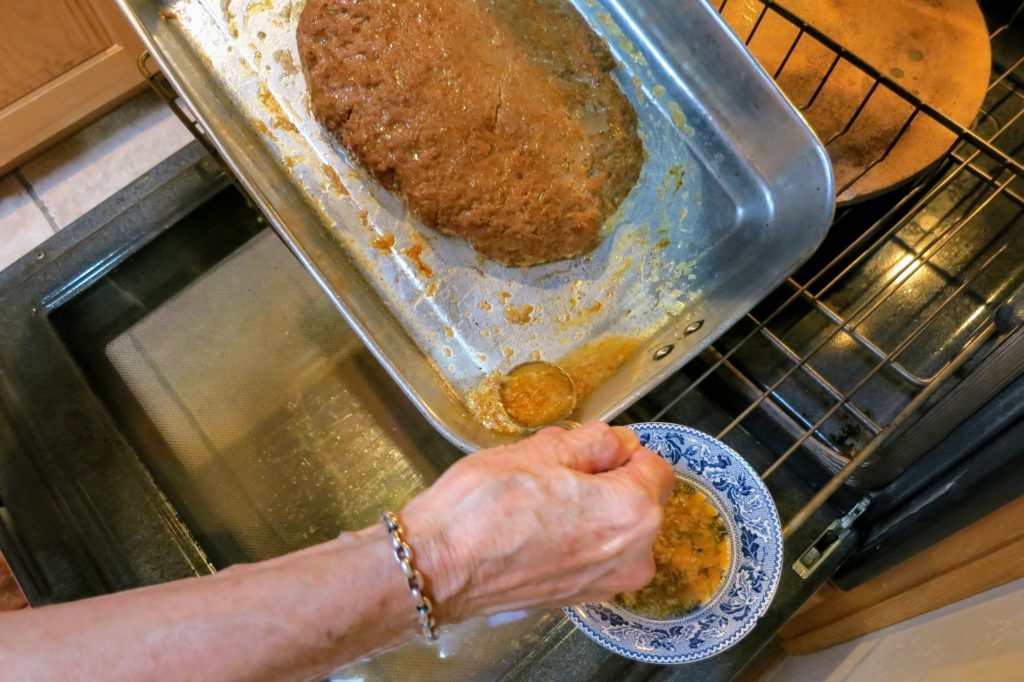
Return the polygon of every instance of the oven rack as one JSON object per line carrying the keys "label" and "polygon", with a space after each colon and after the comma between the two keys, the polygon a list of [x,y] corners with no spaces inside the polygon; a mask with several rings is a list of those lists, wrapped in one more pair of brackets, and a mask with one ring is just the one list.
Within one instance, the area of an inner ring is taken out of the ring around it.
{"label": "oven rack", "polygon": [[[1019,265],[1024,229],[1024,49],[992,74],[981,116],[972,128],[963,127],[789,10],[771,0],[758,0],[762,7],[744,41],[749,46],[770,12],[798,29],[783,60],[768,71],[778,80],[802,40],[813,40],[829,49],[833,57],[809,100],[795,105],[806,111],[840,67],[859,69],[870,81],[859,104],[838,133],[823,141],[827,148],[852,129],[873,98],[888,91],[911,105],[906,119],[880,155],[836,191],[839,196],[888,156],[914,121],[925,116],[955,134],[955,144],[932,169],[903,189],[877,200],[839,209],[826,243],[815,257],[686,370],[690,380],[645,418],[671,418],[687,400],[728,387],[741,399],[715,436],[726,441],[738,431],[756,432],[755,420],[767,418],[775,424],[774,460],[759,471],[767,481],[799,452],[806,453],[830,473],[801,508],[784,520],[784,535],[789,538],[846,483],[855,483],[863,467],[952,383],[959,370],[993,351],[1009,330],[996,319],[999,306],[1024,280],[1024,269]],[[1023,2],[989,33],[994,48],[1024,21]],[[731,0],[726,0],[717,7],[722,13]]]}

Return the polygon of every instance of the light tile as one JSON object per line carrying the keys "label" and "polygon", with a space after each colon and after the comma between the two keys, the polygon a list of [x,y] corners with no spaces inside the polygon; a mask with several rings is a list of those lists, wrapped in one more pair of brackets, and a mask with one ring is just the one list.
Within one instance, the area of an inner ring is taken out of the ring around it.
{"label": "light tile", "polygon": [[0,179],[0,270],[5,268],[51,236],[53,232],[43,213],[17,178],[13,174]]}
{"label": "light tile", "polygon": [[58,225],[63,228],[136,179],[192,140],[192,136],[157,95],[147,91],[24,165],[21,170]]}

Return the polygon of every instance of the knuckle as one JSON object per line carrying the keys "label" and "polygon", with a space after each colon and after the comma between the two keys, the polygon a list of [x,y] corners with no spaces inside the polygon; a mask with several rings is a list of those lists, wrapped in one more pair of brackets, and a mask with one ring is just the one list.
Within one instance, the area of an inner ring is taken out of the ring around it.
{"label": "knuckle", "polygon": [[452,474],[456,474],[462,476],[478,476],[487,466],[486,458],[476,455],[470,455],[457,461],[449,470]]}

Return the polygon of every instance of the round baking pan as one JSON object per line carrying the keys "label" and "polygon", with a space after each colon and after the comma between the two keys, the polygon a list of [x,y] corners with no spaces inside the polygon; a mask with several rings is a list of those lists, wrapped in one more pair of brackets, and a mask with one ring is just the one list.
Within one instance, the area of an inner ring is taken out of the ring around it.
{"label": "round baking pan", "polygon": [[[844,59],[830,72],[836,53],[806,33],[785,59],[798,36],[798,27],[771,10],[756,24],[765,4],[759,0],[729,0],[722,9],[722,15],[744,41],[757,25],[748,47],[811,125],[826,146],[833,163],[839,204],[862,200],[894,188],[921,173],[942,157],[955,141],[957,135],[922,112],[912,118],[913,106],[882,84],[872,91],[875,80]],[[886,0],[786,0],[780,4],[956,123],[969,127],[980,110],[989,82],[991,56],[987,28],[976,0],[905,0],[896,4]]]}

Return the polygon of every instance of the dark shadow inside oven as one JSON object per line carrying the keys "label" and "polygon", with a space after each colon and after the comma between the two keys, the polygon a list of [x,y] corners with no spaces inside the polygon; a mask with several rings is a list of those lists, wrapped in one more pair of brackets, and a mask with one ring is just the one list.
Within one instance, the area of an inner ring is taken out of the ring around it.
{"label": "dark shadow inside oven", "polygon": [[292,254],[238,192],[229,188],[176,224],[52,315],[54,325],[121,429],[215,567],[277,556],[373,523],[381,508],[400,508],[457,456],[457,452],[429,426],[375,361]]}

